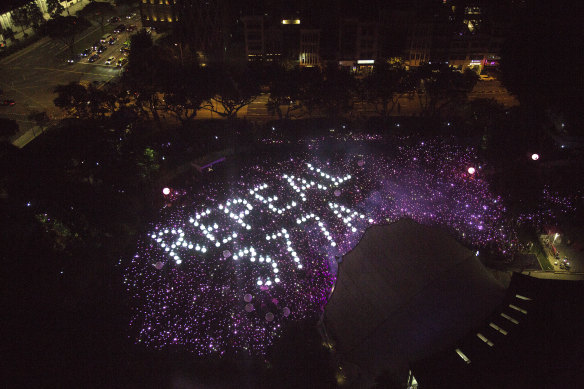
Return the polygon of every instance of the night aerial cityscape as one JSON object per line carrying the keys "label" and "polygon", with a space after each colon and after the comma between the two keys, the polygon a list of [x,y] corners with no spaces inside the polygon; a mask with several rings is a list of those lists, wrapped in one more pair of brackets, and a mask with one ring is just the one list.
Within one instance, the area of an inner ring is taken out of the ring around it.
{"label": "night aerial cityscape", "polygon": [[584,384],[584,54],[583,4],[566,0],[315,0],[4,0],[0,2],[0,203],[2,219],[2,388],[422,388],[583,388]]}

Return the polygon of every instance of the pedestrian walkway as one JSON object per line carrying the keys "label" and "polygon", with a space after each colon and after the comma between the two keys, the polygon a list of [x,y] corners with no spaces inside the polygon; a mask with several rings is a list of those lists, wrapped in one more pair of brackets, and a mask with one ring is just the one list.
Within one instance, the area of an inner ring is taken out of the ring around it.
{"label": "pedestrian walkway", "polygon": [[542,279],[551,279],[562,280],[577,281],[584,280],[584,273],[561,272],[549,271],[525,271],[521,273],[531,277]]}

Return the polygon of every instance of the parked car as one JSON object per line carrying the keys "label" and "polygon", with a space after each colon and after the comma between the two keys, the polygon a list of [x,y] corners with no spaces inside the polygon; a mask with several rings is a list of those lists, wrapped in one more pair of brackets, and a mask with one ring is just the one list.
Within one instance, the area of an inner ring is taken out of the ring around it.
{"label": "parked car", "polygon": [[91,47],[94,49],[92,50],[97,50],[97,49],[101,44],[102,43],[98,40],[99,41],[95,41]]}
{"label": "parked car", "polygon": [[92,48],[88,48],[84,50],[80,55],[80,56],[85,57],[89,56],[93,53],[94,49]]}
{"label": "parked car", "polygon": [[118,25],[114,30],[114,33],[118,33],[118,34],[126,30],[126,26],[122,24]]}
{"label": "parked car", "polygon": [[108,42],[109,45],[114,45],[115,43],[116,41],[117,43],[117,37],[113,36],[112,36]]}
{"label": "parked car", "polygon": [[120,68],[122,67],[128,62],[127,58],[120,58],[118,61],[116,66]]}
{"label": "parked car", "polygon": [[115,16],[116,17],[113,17],[109,19],[109,23],[113,23],[111,24],[119,22],[121,19],[119,17]]}
{"label": "parked car", "polygon": [[0,105],[5,106],[13,106],[15,105],[15,101],[11,99],[4,99],[6,100],[2,100]]}
{"label": "parked car", "polygon": [[137,26],[132,24],[128,26],[127,31],[130,32],[135,31],[137,28]]}
{"label": "parked car", "polygon": [[495,78],[489,75],[483,74],[482,76],[481,74],[479,79],[482,81],[491,81],[495,80]]}
{"label": "parked car", "polygon": [[98,47],[97,52],[99,54],[103,53],[107,48],[107,47],[102,45]]}
{"label": "parked car", "polygon": [[105,62],[105,65],[113,65],[111,64],[115,62],[115,57],[111,56],[112,57],[107,58]]}
{"label": "parked car", "polygon": [[130,51],[131,50],[127,47],[122,47],[121,49],[120,47],[120,52],[124,54],[124,55],[128,55]]}
{"label": "parked car", "polygon": [[89,56],[88,62],[92,63],[99,59],[101,57],[97,54],[95,54],[90,57]]}
{"label": "parked car", "polygon": [[137,15],[135,14],[137,13],[133,12],[131,13],[127,15],[126,14],[126,19],[131,19]]}

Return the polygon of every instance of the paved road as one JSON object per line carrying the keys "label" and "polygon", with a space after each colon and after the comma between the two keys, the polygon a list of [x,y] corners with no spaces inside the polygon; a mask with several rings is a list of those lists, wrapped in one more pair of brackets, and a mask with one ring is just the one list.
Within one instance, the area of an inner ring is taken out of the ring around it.
{"label": "paved road", "polygon": [[[93,63],[88,63],[86,58],[75,64],[68,64],[66,61],[70,54],[62,42],[45,37],[26,48],[10,56],[0,60],[0,88],[4,90],[4,98],[9,98],[16,101],[16,105],[12,107],[0,107],[0,116],[14,119],[19,123],[21,135],[36,125],[27,118],[30,113],[36,111],[46,111],[51,117],[58,118],[61,114],[60,110],[54,107],[53,101],[56,96],[53,92],[55,86],[68,83],[73,81],[87,83],[96,81],[101,82],[108,81],[120,75],[120,69],[113,66],[105,66],[105,60],[110,56],[116,57],[116,61],[122,54],[119,50],[122,45],[130,36],[128,32],[120,33],[117,42],[113,45],[106,45],[106,51],[100,55],[101,59]],[[100,26],[91,26],[88,30],[84,31],[75,45],[77,54],[82,51],[100,38],[103,34]],[[122,23],[126,25],[134,24],[141,28],[138,16],[130,20],[123,18],[121,22],[104,26],[104,32],[112,32],[117,25]]]}

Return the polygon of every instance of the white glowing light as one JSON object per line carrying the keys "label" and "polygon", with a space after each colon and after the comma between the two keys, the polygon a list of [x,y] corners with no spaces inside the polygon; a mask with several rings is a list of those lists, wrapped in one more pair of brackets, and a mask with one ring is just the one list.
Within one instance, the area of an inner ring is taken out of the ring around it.
{"label": "white glowing light", "polygon": [[531,159],[535,161],[539,159],[539,154],[535,153],[531,155]]}
{"label": "white glowing light", "polygon": [[468,173],[472,175],[475,173],[475,168],[473,167],[469,167],[468,169]]}
{"label": "white glowing light", "polygon": [[165,186],[162,191],[164,195],[169,195],[170,193],[170,188],[166,187]]}

